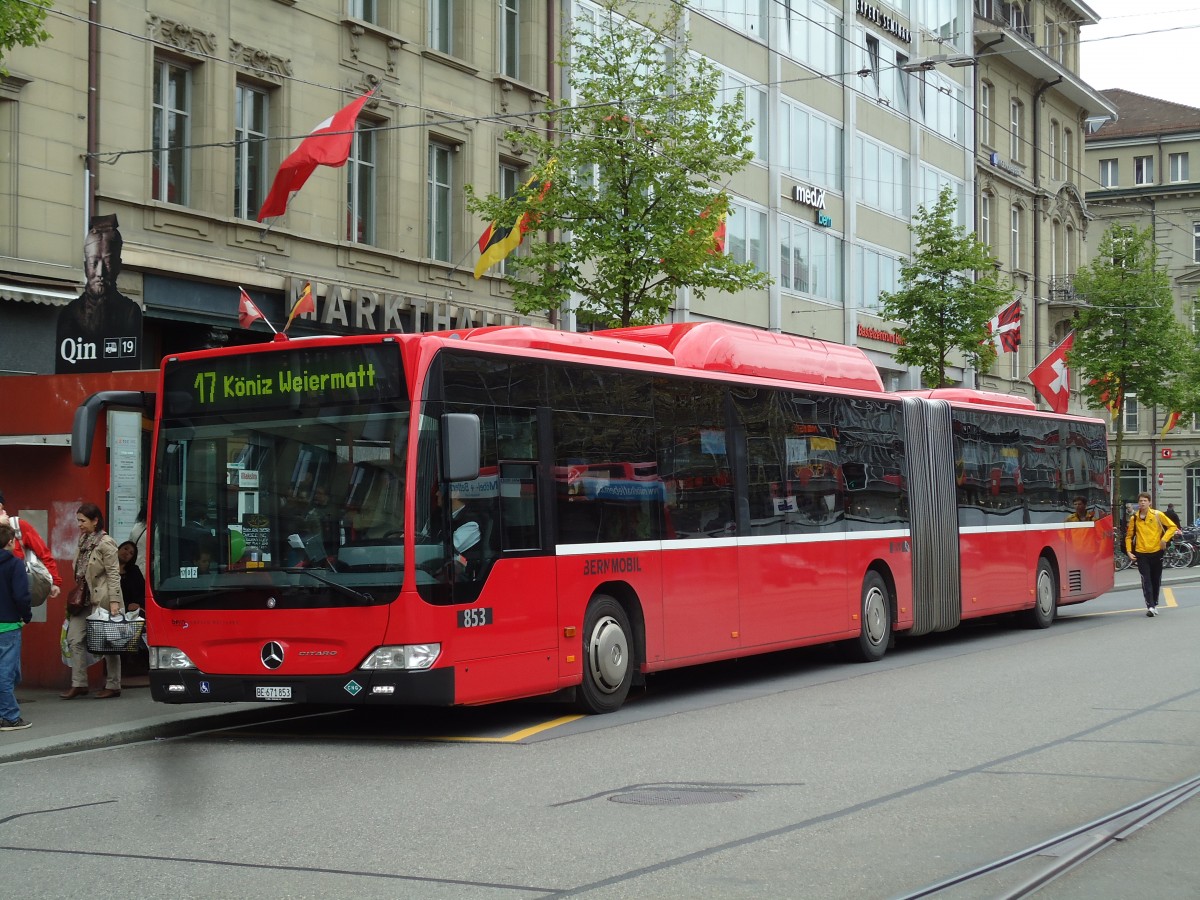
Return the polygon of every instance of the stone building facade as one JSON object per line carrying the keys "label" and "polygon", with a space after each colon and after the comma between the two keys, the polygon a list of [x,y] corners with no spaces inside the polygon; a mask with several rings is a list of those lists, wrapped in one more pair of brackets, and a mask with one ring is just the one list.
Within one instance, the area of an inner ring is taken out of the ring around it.
{"label": "stone building facade", "polygon": [[[1194,155],[1200,168],[1200,109],[1122,90],[1104,92],[1120,113],[1117,121],[1101,123],[1086,139],[1087,208],[1094,218],[1089,231],[1093,254],[1105,230],[1115,221],[1152,231],[1160,267],[1168,273],[1174,293],[1177,317],[1192,323],[1200,290],[1200,176],[1191,172],[1191,159]],[[1135,395],[1127,395],[1122,408],[1125,431],[1121,480],[1122,496],[1132,500],[1140,490],[1151,490],[1159,509],[1172,502],[1188,523],[1200,518],[1200,422],[1189,416],[1165,435],[1161,433],[1171,411],[1140,403]]]}
{"label": "stone building facade", "polygon": [[[124,240],[119,290],[144,308],[143,367],[183,349],[263,340],[266,327],[238,328],[238,286],[242,286],[276,326],[309,280],[317,297],[317,321],[300,323],[298,333],[431,329],[516,321],[507,287],[496,269],[477,282],[471,274],[482,224],[465,211],[464,186],[486,193],[515,189],[529,163],[503,137],[510,126],[542,127],[531,115],[568,89],[557,60],[563,29],[596,10],[587,0],[423,0],[257,0],[210,9],[177,0],[107,0],[96,23],[85,0],[62,0],[49,15],[47,44],[11,52],[0,100],[0,367],[8,374],[53,372],[56,312],[82,289],[82,238],[91,215],[117,215]],[[912,252],[911,216],[948,184],[959,200],[959,219],[987,240],[1023,299],[1025,323],[1021,350],[979,375],[957,364],[950,374],[969,385],[1033,395],[1026,376],[1063,329],[1057,299],[1083,253],[1082,126],[1086,118],[1111,114],[1111,104],[1078,79],[1078,29],[1097,18],[1083,2],[971,0],[792,0],[695,0],[686,15],[693,48],[719,65],[727,95],[744,91],[756,158],[727,185],[733,196],[726,251],[753,261],[774,278],[771,288],[697,299],[682,291],[671,315],[676,320],[717,319],[861,346],[876,363],[890,389],[919,387],[919,375],[895,362],[895,325],[880,318],[879,294],[897,288],[901,261]],[[346,168],[319,168],[269,229],[254,219],[277,166],[314,125],[372,87]],[[576,327],[570,310],[535,324]]]}

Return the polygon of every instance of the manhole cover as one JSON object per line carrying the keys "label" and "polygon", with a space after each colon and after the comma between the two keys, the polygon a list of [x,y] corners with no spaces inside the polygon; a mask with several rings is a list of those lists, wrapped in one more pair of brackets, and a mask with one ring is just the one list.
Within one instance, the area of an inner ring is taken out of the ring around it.
{"label": "manhole cover", "polygon": [[658,789],[632,791],[615,794],[607,798],[613,802],[636,805],[673,805],[706,804],[730,802],[742,799],[744,793],[716,790]]}

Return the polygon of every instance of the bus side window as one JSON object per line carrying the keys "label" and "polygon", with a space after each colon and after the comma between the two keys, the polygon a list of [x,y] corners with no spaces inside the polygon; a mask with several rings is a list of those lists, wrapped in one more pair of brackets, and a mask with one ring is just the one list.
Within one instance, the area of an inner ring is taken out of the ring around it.
{"label": "bus side window", "polygon": [[500,488],[500,538],[499,545],[501,550],[526,550],[540,547],[538,515],[537,471],[535,462],[501,462],[499,466]]}

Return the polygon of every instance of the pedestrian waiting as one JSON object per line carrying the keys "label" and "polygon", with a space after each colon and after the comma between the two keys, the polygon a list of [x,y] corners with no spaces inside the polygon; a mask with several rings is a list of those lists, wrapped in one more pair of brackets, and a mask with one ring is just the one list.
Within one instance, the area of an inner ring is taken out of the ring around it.
{"label": "pedestrian waiting", "polygon": [[16,539],[14,528],[4,523],[0,527],[0,733],[30,728],[30,723],[23,719],[15,694],[15,689],[21,679],[20,665],[21,655],[22,629],[32,618],[31,596],[25,564],[14,555]]}

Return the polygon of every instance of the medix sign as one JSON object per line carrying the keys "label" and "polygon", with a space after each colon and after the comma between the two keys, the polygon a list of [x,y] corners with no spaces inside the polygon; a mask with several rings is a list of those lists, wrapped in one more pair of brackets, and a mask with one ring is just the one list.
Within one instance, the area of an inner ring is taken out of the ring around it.
{"label": "medix sign", "polygon": [[[449,302],[330,284],[326,285],[312,280],[313,296],[317,310],[315,315],[307,314],[296,318],[322,325],[336,325],[357,332],[397,332],[414,333],[511,324],[531,324],[530,319],[511,314],[473,308]],[[291,277],[285,289],[285,309],[291,309],[309,279]]]}

